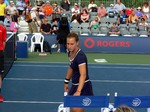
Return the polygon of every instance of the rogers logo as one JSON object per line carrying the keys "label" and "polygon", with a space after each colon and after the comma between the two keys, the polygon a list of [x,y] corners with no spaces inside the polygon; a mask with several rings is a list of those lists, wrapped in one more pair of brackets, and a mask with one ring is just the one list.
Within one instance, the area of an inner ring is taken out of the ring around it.
{"label": "rogers logo", "polygon": [[91,38],[88,38],[84,40],[84,45],[85,47],[90,49],[94,47],[109,47],[114,48],[112,47],[117,47],[124,48],[122,47],[126,48],[130,48],[131,47],[131,43],[129,41],[125,41],[111,40],[110,41],[104,40],[95,40]]}
{"label": "rogers logo", "polygon": [[87,38],[84,42],[85,47],[89,48],[93,48],[95,44],[95,41],[91,38]]}

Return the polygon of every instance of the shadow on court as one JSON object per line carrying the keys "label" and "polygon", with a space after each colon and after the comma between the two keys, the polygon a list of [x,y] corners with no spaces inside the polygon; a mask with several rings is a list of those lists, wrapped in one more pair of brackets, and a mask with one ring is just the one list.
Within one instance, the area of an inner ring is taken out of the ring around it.
{"label": "shadow on court", "polygon": [[[67,69],[68,65],[67,63],[27,63],[15,62],[13,66],[8,74],[4,80],[3,83],[2,93],[4,97],[5,102],[0,104],[0,112],[57,112],[57,109],[59,105],[63,102],[63,83]],[[150,81],[150,65],[127,65],[97,64],[90,64],[89,67],[89,75],[91,80],[93,84],[93,88],[95,95],[105,95],[109,92],[111,96],[110,98],[110,102],[113,102],[114,93],[118,91],[118,95],[149,95],[150,85],[149,87]],[[86,109],[86,112],[100,112],[100,109]]]}

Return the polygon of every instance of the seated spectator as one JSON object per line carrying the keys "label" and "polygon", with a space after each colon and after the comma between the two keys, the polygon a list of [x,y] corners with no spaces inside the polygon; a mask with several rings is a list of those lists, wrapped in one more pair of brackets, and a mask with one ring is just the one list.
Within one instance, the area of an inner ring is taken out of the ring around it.
{"label": "seated spectator", "polygon": [[25,0],[18,0],[16,3],[16,7],[19,13],[19,16],[20,14],[23,18],[25,15],[25,11],[26,5],[24,1]]}
{"label": "seated spectator", "polygon": [[132,5],[131,4],[130,8],[126,9],[125,14],[129,17],[132,13],[133,10],[134,12],[134,6]]}
{"label": "seated spectator", "polygon": [[50,34],[51,32],[51,26],[48,22],[48,19],[46,18],[45,17],[44,22],[45,23],[41,24],[41,26],[40,30],[42,34]]}
{"label": "seated spectator", "polygon": [[52,27],[51,34],[53,34],[57,35],[58,31],[58,21],[56,19],[53,23]]}
{"label": "seated spectator", "polygon": [[99,21],[100,23],[99,17],[96,16],[94,19],[95,20],[92,20],[90,24],[90,28],[94,28],[95,29],[99,28]]}
{"label": "seated spectator", "polygon": [[141,11],[141,7],[138,7],[136,12],[135,13],[138,18],[141,19],[143,15],[143,12]]}
{"label": "seated spectator", "polygon": [[110,5],[111,6],[106,9],[107,10],[107,14],[109,18],[114,18],[116,13],[116,12],[114,8],[114,4],[110,4]]}
{"label": "seated spectator", "polygon": [[61,6],[62,12],[67,11],[69,11],[70,7],[70,1],[68,0],[63,0],[60,6]]}
{"label": "seated spectator", "polygon": [[120,1],[122,0],[117,0],[117,4],[115,4],[114,8],[117,12],[118,13],[123,10],[127,10],[126,9],[125,5]]}
{"label": "seated spectator", "polygon": [[79,7],[77,3],[75,3],[73,8],[71,9],[72,17],[75,13],[79,14],[80,12],[80,11]]}
{"label": "seated spectator", "polygon": [[8,14],[7,14],[4,20],[4,25],[6,28],[11,26],[10,25],[12,21],[11,16]]}
{"label": "seated spectator", "polygon": [[10,1],[10,6],[9,4],[6,8],[7,14],[13,15],[14,14],[14,10],[17,10],[16,6],[15,6],[13,1]]}
{"label": "seated spectator", "polygon": [[120,11],[119,15],[118,16],[118,24],[126,24],[127,15],[126,15],[124,11]]}
{"label": "seated spectator", "polygon": [[117,107],[115,111],[113,112],[136,112],[133,108],[123,105],[118,107]]}
{"label": "seated spectator", "polygon": [[53,8],[52,17],[52,21],[56,20],[59,21],[61,16],[60,13],[61,15],[61,11],[56,2],[55,3],[54,2],[52,6]]}
{"label": "seated spectator", "polygon": [[112,35],[120,35],[120,32],[118,26],[117,28],[117,23],[113,23],[113,25],[110,29],[109,34]]}
{"label": "seated spectator", "polygon": [[88,10],[83,10],[83,13],[81,15],[81,23],[84,22],[82,23],[89,22],[89,15],[87,11]]}
{"label": "seated spectator", "polygon": [[142,7],[142,11],[145,15],[149,15],[150,11],[150,7],[148,3],[149,2],[145,2]]}
{"label": "seated spectator", "polygon": [[97,4],[94,3],[94,0],[90,0],[90,4],[88,6],[88,11],[91,12],[97,12]]}
{"label": "seated spectator", "polygon": [[78,14],[77,10],[75,13],[71,18],[71,22],[80,23],[81,23],[80,14]]}
{"label": "seated spectator", "polygon": [[139,23],[139,26],[144,26],[146,31],[148,27],[148,24],[143,17],[141,20],[141,23]]}
{"label": "seated spectator", "polygon": [[138,18],[135,14],[135,11],[132,11],[132,14],[128,17],[127,22],[128,24],[133,23],[131,24],[136,24],[138,22]]}
{"label": "seated spectator", "polygon": [[105,4],[100,4],[100,7],[98,9],[98,17],[100,18],[105,17],[107,13],[105,8],[104,5]]}

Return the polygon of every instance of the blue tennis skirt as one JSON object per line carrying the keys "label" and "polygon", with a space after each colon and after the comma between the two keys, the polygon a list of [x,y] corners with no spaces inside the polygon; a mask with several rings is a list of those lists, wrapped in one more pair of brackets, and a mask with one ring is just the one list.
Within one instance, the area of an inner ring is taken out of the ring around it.
{"label": "blue tennis skirt", "polygon": [[[93,92],[92,85],[91,81],[89,81],[85,83],[81,92],[80,96],[93,96],[94,95]],[[74,95],[74,94],[76,91],[78,87],[78,85],[72,85],[72,86],[69,92],[69,95]]]}

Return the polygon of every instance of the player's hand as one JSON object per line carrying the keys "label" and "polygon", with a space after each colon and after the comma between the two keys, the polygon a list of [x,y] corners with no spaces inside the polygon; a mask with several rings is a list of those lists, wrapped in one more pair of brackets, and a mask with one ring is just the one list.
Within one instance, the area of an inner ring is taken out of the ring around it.
{"label": "player's hand", "polygon": [[64,84],[64,92],[68,92],[69,90],[69,85],[68,84]]}
{"label": "player's hand", "polygon": [[77,91],[74,93],[74,96],[80,96],[81,92]]}

